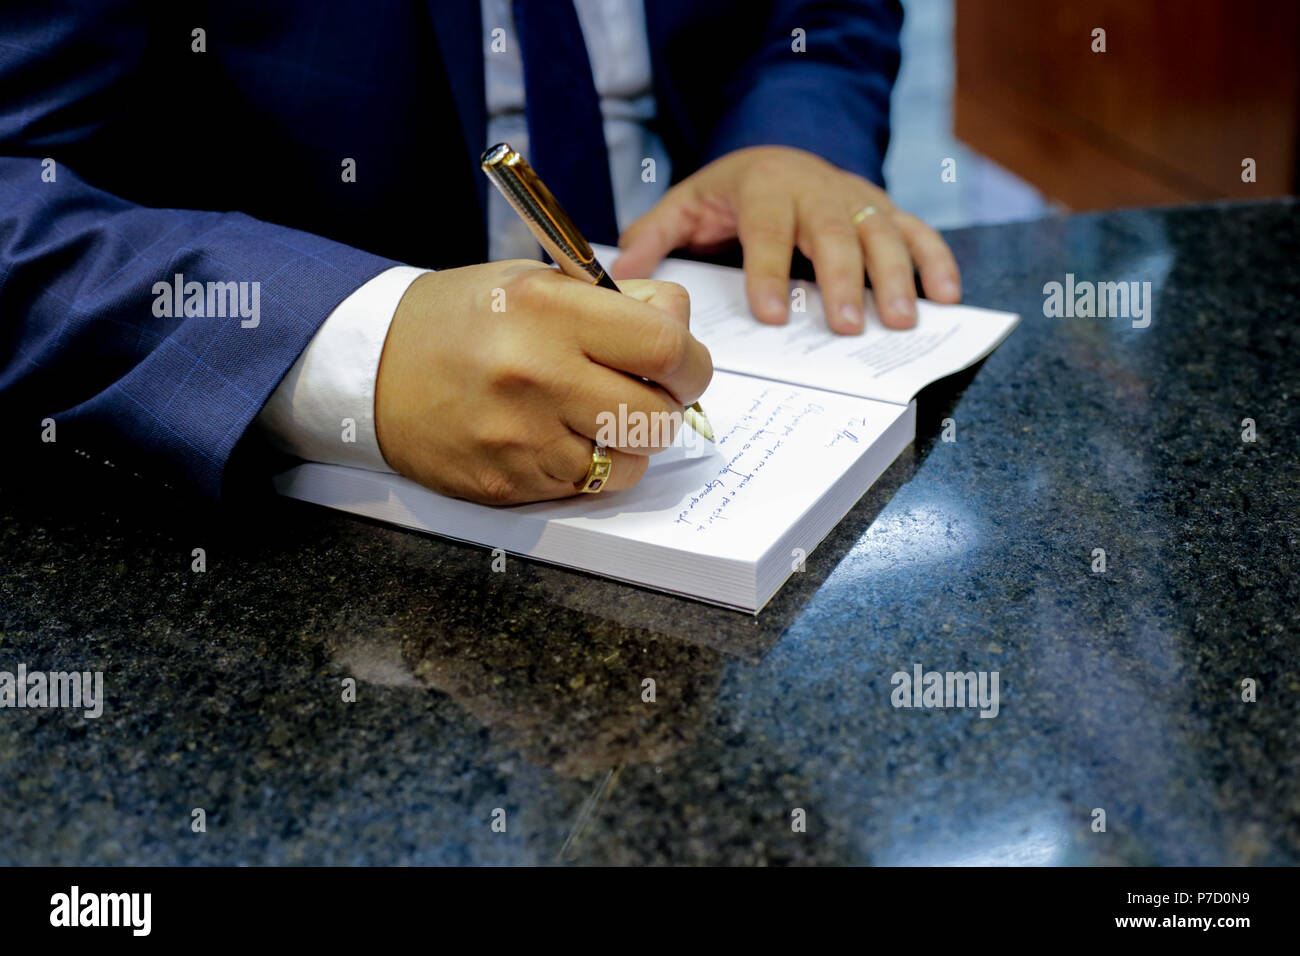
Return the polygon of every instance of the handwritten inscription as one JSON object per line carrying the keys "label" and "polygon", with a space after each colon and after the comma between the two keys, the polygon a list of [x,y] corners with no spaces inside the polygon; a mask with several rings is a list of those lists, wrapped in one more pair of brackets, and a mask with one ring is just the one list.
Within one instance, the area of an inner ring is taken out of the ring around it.
{"label": "handwritten inscription", "polygon": [[715,442],[727,459],[716,475],[686,501],[686,506],[675,516],[675,523],[689,526],[703,533],[717,521],[726,519],[728,508],[748,486],[756,480],[806,418],[823,416],[825,409],[821,404],[807,401],[806,392],[774,385],[760,393],[742,415]]}
{"label": "handwritten inscription", "polygon": [[850,442],[857,445],[861,440],[860,436],[854,429],[862,430],[870,427],[870,419],[863,417],[854,417],[846,425],[835,433],[825,446],[830,449],[843,442]]}

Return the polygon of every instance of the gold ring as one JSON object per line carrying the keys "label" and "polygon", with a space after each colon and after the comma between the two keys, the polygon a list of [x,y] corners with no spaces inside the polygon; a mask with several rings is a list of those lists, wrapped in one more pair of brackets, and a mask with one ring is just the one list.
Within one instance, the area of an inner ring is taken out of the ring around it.
{"label": "gold ring", "polygon": [[601,445],[597,443],[593,446],[592,460],[586,475],[582,481],[576,483],[579,493],[597,493],[603,490],[608,483],[612,470],[612,460]]}
{"label": "gold ring", "polygon": [[875,205],[867,205],[855,213],[851,216],[851,221],[855,226],[868,217],[875,214],[879,211]]}

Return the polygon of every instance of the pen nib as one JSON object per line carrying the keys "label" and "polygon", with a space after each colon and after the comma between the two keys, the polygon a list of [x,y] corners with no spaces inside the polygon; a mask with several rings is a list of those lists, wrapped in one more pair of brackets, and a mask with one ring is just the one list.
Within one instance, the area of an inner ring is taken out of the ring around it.
{"label": "pen nib", "polygon": [[688,406],[684,411],[684,419],[696,432],[710,442],[714,442],[714,435],[711,425],[698,402]]}

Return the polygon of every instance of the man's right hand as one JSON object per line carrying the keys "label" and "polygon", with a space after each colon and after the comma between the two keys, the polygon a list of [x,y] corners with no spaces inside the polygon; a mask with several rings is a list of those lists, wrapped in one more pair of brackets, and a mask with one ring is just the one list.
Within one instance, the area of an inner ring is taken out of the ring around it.
{"label": "man's right hand", "polygon": [[[531,260],[509,260],[422,275],[412,283],[397,309],[385,342],[376,384],[375,421],[381,452],[394,470],[443,494],[498,506],[574,495],[590,466],[601,413],[642,412],[656,423],[656,413],[669,414],[678,423],[684,406],[701,396],[713,375],[709,352],[689,334],[689,300],[685,289],[671,282],[623,280],[620,294],[584,283]],[[649,455],[665,447],[652,427],[650,445],[610,445],[613,469],[607,491],[635,485],[647,468]]]}

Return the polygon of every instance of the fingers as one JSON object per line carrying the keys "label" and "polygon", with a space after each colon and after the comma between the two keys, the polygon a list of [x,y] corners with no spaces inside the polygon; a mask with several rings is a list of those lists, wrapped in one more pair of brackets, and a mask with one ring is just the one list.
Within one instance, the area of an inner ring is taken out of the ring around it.
{"label": "fingers", "polygon": [[812,262],[822,295],[828,322],[832,330],[844,334],[856,334],[864,329],[864,268],[862,244],[857,231],[838,203],[827,200],[811,202],[805,211],[801,211],[799,230],[799,246]]}
{"label": "fingers", "polygon": [[[443,492],[492,506],[510,506],[528,502],[563,498],[578,494],[593,461],[594,441],[555,424],[551,428],[546,439],[532,443],[516,442],[496,450],[496,454],[473,473],[468,480]],[[624,490],[636,485],[645,474],[649,461],[648,455],[636,455],[606,446],[604,450],[611,460],[610,473],[601,492]]]}
{"label": "fingers", "polygon": [[748,301],[756,318],[767,324],[783,324],[788,317],[789,297],[789,276],[795,240],[796,226],[795,206],[788,193],[755,185],[739,198],[737,214],[737,234],[743,249],[743,261]]}
{"label": "fingers", "polygon": [[937,232],[913,215],[896,210],[894,218],[904,237],[922,280],[922,286],[928,298],[941,303],[958,303],[961,297],[960,273],[956,261],[947,245]]}
{"label": "fingers", "polygon": [[[682,406],[697,400],[712,378],[712,363],[707,349],[691,335],[684,319],[690,308],[686,292],[673,284],[648,280],[628,281],[629,292],[655,301],[652,306],[631,295],[580,283],[553,270],[528,274],[506,292],[520,314],[537,318],[535,327],[544,342],[562,339],[599,365],[658,383]],[[513,380],[517,356],[505,356],[506,379]],[[532,353],[524,364],[530,367],[525,379],[537,368],[541,355]]]}
{"label": "fingers", "polygon": [[690,311],[690,299],[688,291],[679,283],[641,279],[626,279],[619,283],[620,289],[624,294],[661,310],[683,325],[689,327]]}
{"label": "fingers", "polygon": [[664,390],[596,365],[590,365],[580,380],[574,382],[559,410],[561,420],[572,430],[586,439],[637,456],[646,457],[670,446],[683,423],[683,406],[676,404]]}
{"label": "fingers", "polygon": [[[552,498],[565,497],[577,493],[585,479],[593,461],[594,445],[591,439],[572,433],[549,444],[541,453],[539,464],[554,486],[547,490]],[[649,459],[645,456],[632,455],[607,447],[604,452],[611,458],[611,470],[602,492],[625,490],[635,486],[645,474]]]}
{"label": "fingers", "polygon": [[[604,307],[586,312],[573,329],[577,342],[590,359],[610,369],[647,379],[661,386],[681,405],[690,404],[701,396],[712,378],[713,366],[708,350],[690,334],[685,318],[689,310],[689,299],[669,288],[670,283],[654,283],[664,287],[652,293],[658,307],[647,308],[645,303],[604,290],[598,290],[606,299]],[[671,301],[674,305],[668,311],[661,307]]]}
{"label": "fingers", "polygon": [[885,327],[897,329],[913,328],[916,321],[916,308],[912,261],[903,235],[885,207],[879,211],[862,218],[857,227],[866,256],[866,269],[871,281],[876,308]]}
{"label": "fingers", "polygon": [[693,233],[692,219],[689,213],[690,197],[687,190],[679,186],[670,190],[652,209],[629,226],[619,238],[620,255],[609,269],[610,275],[617,279],[649,276],[663,259],[675,249],[687,244]]}

